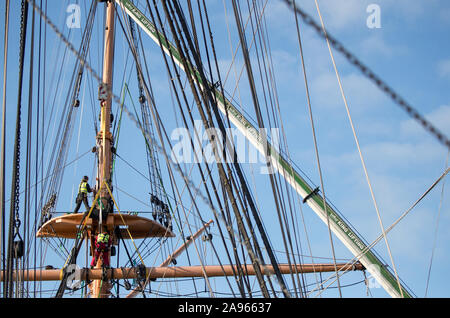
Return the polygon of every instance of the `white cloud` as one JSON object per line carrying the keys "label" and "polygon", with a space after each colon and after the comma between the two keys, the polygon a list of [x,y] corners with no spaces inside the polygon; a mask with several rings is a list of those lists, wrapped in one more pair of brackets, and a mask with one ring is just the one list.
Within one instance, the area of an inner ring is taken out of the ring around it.
{"label": "white cloud", "polygon": [[450,7],[448,8],[441,8],[439,15],[441,21],[445,24],[450,24]]}
{"label": "white cloud", "polygon": [[364,52],[366,53],[375,54],[379,55],[380,54],[384,56],[392,56],[392,46],[387,45],[384,40],[379,34],[380,33],[371,33],[371,37],[367,37],[362,41],[361,42],[361,46]]}
{"label": "white cloud", "polygon": [[[330,30],[343,29],[351,26],[360,25],[362,28],[366,26],[366,21],[367,15],[366,10],[367,4],[365,1],[355,0],[338,1],[332,0],[326,0],[324,1],[318,1],[320,11],[324,21],[325,27]],[[317,10],[314,1],[300,3],[299,6],[304,9],[317,21],[319,21]]]}
{"label": "white cloud", "polygon": [[418,18],[423,15],[427,12],[432,12],[438,8],[442,8],[442,1],[436,0],[419,1],[401,0],[394,1],[386,0],[379,0],[377,1],[382,7],[384,14],[388,14],[397,20],[401,20],[405,22],[409,22],[416,23]]}
{"label": "white cloud", "polygon": [[[437,129],[441,130],[441,132],[447,135],[450,135],[450,127],[448,124],[450,121],[450,106],[446,105],[443,105],[428,114],[425,114],[426,119],[432,123]],[[404,137],[420,137],[429,135],[429,133],[413,119],[410,119],[405,121],[400,124],[400,130]]]}
{"label": "white cloud", "polygon": [[387,58],[391,58],[399,55],[408,53],[408,48],[402,47],[399,43],[393,44],[387,42],[384,36],[387,33],[377,32],[370,32],[368,36],[364,37],[364,39],[360,42],[360,46],[362,51],[365,55],[372,56]]}
{"label": "white cloud", "polygon": [[[351,113],[356,114],[366,111],[378,105],[381,101],[383,97],[382,93],[374,87],[372,83],[367,80],[364,76],[354,72],[346,75],[340,75],[343,88]],[[343,100],[339,87],[337,79],[333,72],[323,73],[314,78],[311,85],[312,89],[312,95],[318,107],[329,110],[332,109],[345,111]]]}
{"label": "white cloud", "polygon": [[447,60],[442,60],[438,62],[437,67],[437,71],[440,77],[446,77],[450,78],[450,59],[445,59]]}
{"label": "white cloud", "polygon": [[326,15],[328,19],[324,21],[326,21],[330,28],[335,28],[339,29],[353,25],[361,25],[361,27],[365,27],[366,17],[367,19],[366,9],[366,5],[359,0],[347,0],[345,1],[327,1],[322,3],[324,4],[319,4],[321,11],[323,8],[323,15]]}
{"label": "white cloud", "polygon": [[[343,1],[333,0],[320,0],[318,2],[325,26],[329,30],[343,30],[351,28],[354,32],[356,27],[362,30],[367,28],[366,22],[371,12],[367,12],[368,6],[372,4],[378,4],[381,10],[381,27],[383,27],[385,21],[390,19],[401,20],[405,22],[414,22],[427,11],[430,11],[439,6],[438,1],[433,0],[421,1],[399,0],[395,1],[387,0],[347,0]],[[317,10],[314,1],[297,1],[298,6],[307,12],[317,21],[319,21]]]}

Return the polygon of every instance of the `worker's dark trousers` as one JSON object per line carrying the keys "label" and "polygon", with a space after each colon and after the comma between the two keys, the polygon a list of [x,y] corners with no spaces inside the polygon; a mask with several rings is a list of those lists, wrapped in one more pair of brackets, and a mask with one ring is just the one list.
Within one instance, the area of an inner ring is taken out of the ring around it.
{"label": "worker's dark trousers", "polygon": [[74,213],[78,213],[78,211],[82,203],[84,203],[85,207],[86,207],[86,211],[89,211],[90,209],[87,198],[87,195],[84,193],[79,193],[76,200],[76,206],[74,212]]}
{"label": "worker's dark trousers", "polygon": [[100,251],[96,249],[95,248],[93,259],[92,257],[91,263],[91,267],[95,267],[100,256],[102,257],[102,262],[103,266],[107,267],[111,266],[109,264],[109,258],[108,251]]}

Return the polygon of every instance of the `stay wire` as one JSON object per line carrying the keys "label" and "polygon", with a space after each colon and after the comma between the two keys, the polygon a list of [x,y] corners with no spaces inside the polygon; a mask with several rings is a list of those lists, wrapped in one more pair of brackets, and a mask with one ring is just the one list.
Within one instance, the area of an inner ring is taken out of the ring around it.
{"label": "stay wire", "polygon": [[[29,260],[28,253],[24,252],[30,250],[30,244],[32,241],[27,238],[29,226],[28,222],[29,222],[31,210],[31,191],[29,191],[29,185],[31,182],[31,152],[32,144],[31,146],[32,130],[32,119],[33,109],[32,105],[33,95],[33,81],[34,57],[35,19],[35,13],[33,9],[32,14],[31,28],[30,55],[29,69],[28,102],[27,119],[26,142],[25,167],[25,194],[24,198],[23,219],[24,224],[23,229],[23,245],[24,251],[21,258],[22,268],[22,277],[24,276],[25,268],[29,268]],[[23,298],[24,296],[25,285],[23,280],[20,281],[20,297]],[[25,284],[27,285],[26,290],[29,290],[29,281]]]}
{"label": "stay wire", "polygon": [[283,0],[287,5],[299,15],[301,16],[305,23],[313,28],[322,38],[327,39],[331,45],[347,59],[349,63],[353,65],[357,68],[382,91],[390,97],[394,103],[398,105],[402,109],[412,118],[416,121],[442,144],[450,150],[450,139],[447,137],[430,122],[425,118],[411,105],[397,93],[368,67],[340,43],[337,39],[330,35],[328,31],[324,29],[310,16],[298,7],[294,8],[294,0]]}
{"label": "stay wire", "polygon": [[[262,237],[266,245],[267,243],[265,237],[264,239],[265,235],[264,230],[261,231],[261,226],[259,218],[255,212],[254,208],[253,203],[250,198],[250,200],[249,201],[249,196],[247,194],[247,200],[250,204],[253,215],[258,226]],[[246,187],[245,181],[243,179],[241,175],[240,169],[235,163],[237,173],[240,180],[241,185],[244,187],[244,193],[248,194],[248,190]],[[224,130],[222,125],[223,125],[220,120],[220,116],[217,116],[217,109],[213,108],[216,114],[216,119],[217,119],[222,131]],[[274,263],[274,259],[271,257],[271,260],[274,266],[277,277],[280,278],[278,269],[276,263]],[[196,59],[197,69],[202,69],[202,67],[201,62],[197,61]],[[206,82],[205,77],[204,79],[203,75],[200,71],[200,74],[203,78],[202,77],[202,82]],[[269,251],[269,256],[271,256],[271,253],[270,248],[265,248]],[[186,35],[189,31],[183,31]],[[191,48],[191,52],[195,52],[196,51]],[[194,53],[194,58],[197,59],[197,57],[196,57]],[[192,47],[191,42],[189,45]],[[211,101],[211,97],[207,97],[210,99]],[[257,246],[255,244],[255,246],[258,250]],[[180,21],[183,22],[182,18]],[[205,91],[208,93],[208,90]],[[214,105],[214,102],[211,104]],[[177,10],[179,11],[178,7]],[[186,39],[189,40],[189,38]]]}
{"label": "stay wire", "polygon": [[[450,172],[450,168],[447,168],[435,181],[408,209],[394,222],[386,229],[386,235],[396,226],[429,194],[441,180],[443,180],[448,173]],[[353,265],[363,256],[375,246],[379,241],[383,239],[384,235],[379,235],[372,243],[368,244],[364,250],[363,250],[351,260],[346,263],[345,266],[349,265]],[[344,273],[350,269],[345,270],[340,272]],[[331,279],[331,276],[327,281]]]}
{"label": "stay wire", "polygon": [[[436,221],[434,237],[433,244],[432,252],[430,257],[430,261],[428,271],[426,284],[425,293],[424,297],[426,298],[428,295],[428,290],[430,281],[432,265],[436,247],[437,241],[437,237],[439,226],[441,214],[441,211],[444,198],[445,180],[445,178],[442,183],[441,194],[440,202],[439,204],[438,213]],[[448,167],[448,160],[449,162],[450,150],[447,154],[447,156],[445,166],[446,170]]]}
{"label": "stay wire", "polygon": [[[139,101],[141,106],[142,120],[143,125],[142,129],[154,139],[153,127],[152,127],[150,118],[147,109],[147,101],[144,97],[144,92],[142,82],[143,78],[139,75],[139,71],[137,69],[137,75],[139,94]],[[156,160],[155,156],[156,152],[147,139],[145,139],[146,143],[147,160],[147,164],[150,178],[152,180],[151,183],[152,192],[161,197],[161,194],[154,189],[157,183],[156,179],[158,175],[158,180],[160,180],[160,171],[157,170]],[[128,28],[131,34],[130,39],[133,45],[134,54],[133,55],[136,60],[136,68],[141,67],[139,49],[138,42],[136,38],[135,25],[131,18],[132,17],[128,17]],[[149,80],[149,84],[151,88],[151,83]]]}
{"label": "stay wire", "polygon": [[[227,224],[231,224],[228,217],[227,219],[223,213],[223,208],[216,188],[211,175],[211,171],[209,170],[208,165],[205,165],[208,175],[211,176],[211,182],[215,196],[219,205],[219,210],[222,216],[222,220]],[[174,69],[176,73],[176,77],[170,76],[172,78],[177,78],[181,88],[183,86],[180,80],[180,76],[177,71],[177,68],[175,64],[174,57],[170,53],[171,60],[174,66]],[[167,37],[164,30],[157,8],[155,7],[156,11],[161,27],[161,31],[167,42]],[[231,242],[235,243],[234,234],[232,230],[231,232],[231,227],[227,225],[228,234],[230,235]],[[175,96],[177,99],[179,105],[181,106],[177,91],[175,88],[173,80],[171,83],[174,88]],[[205,188],[210,204],[212,204],[211,197],[205,183],[204,184]],[[162,50],[163,57],[166,64],[167,69],[170,75],[170,71],[165,54]],[[203,180],[204,178],[202,170],[199,165],[199,171]],[[214,216],[217,222],[219,215],[214,212]],[[239,265],[239,259],[235,253],[236,261]],[[194,122],[190,111],[188,112],[191,117],[191,122]],[[230,255],[228,253],[228,249],[226,249],[227,255],[231,261]],[[150,11],[154,24],[154,18],[152,12]],[[197,138],[198,138],[197,130],[194,130]],[[236,248],[234,245],[233,251],[236,252]],[[182,116],[184,111],[180,108]],[[241,267],[238,265],[238,269],[240,272]],[[241,295],[244,296],[242,289],[241,289]],[[240,284],[240,280],[237,280],[239,286]],[[226,201],[224,201],[226,209],[226,205],[227,207]],[[186,98],[186,97],[183,92],[183,97]],[[161,51],[163,47],[160,45]],[[220,221],[216,223],[220,225]],[[224,238],[222,234],[222,241]],[[226,247],[225,241],[224,246]],[[184,122],[185,120],[183,115]],[[220,226],[219,229],[221,231]]]}
{"label": "stay wire", "polygon": [[[327,225],[330,243],[331,245],[333,259],[337,280],[337,284],[340,298],[342,298],[342,292],[340,286],[340,282],[337,269],[336,262],[336,258],[334,244],[332,235],[330,225],[329,215],[327,211],[327,205],[325,197],[326,197],[322,172],[320,161],[317,139],[312,111],[311,100],[310,96],[305,64],[300,32],[297,16],[295,14],[296,22],[297,36],[298,40],[303,74],[307,99],[308,109],[312,132],[317,165],[323,197],[323,205],[325,209],[325,213],[327,217]],[[294,3],[294,9],[295,7],[295,1]]]}
{"label": "stay wire", "polygon": [[28,14],[28,3],[24,0],[22,0],[22,4],[20,21],[21,27],[19,49],[19,72],[18,95],[15,137],[14,146],[14,152],[12,172],[11,193],[9,225],[7,264],[6,270],[7,276],[4,285],[4,297],[9,298],[13,297],[13,269],[14,267],[13,260],[15,252],[14,244],[14,240],[19,233],[18,227],[20,222],[19,213],[20,162],[20,147],[22,94],[23,74],[25,49],[26,41]]}
{"label": "stay wire", "polygon": [[[73,46],[58,29],[48,18],[44,12],[31,0],[26,0],[33,5],[34,9],[39,13],[44,21],[48,24],[61,40],[70,50],[84,65],[87,70],[95,77],[97,81],[101,82],[101,78],[83,58],[79,54],[74,48]],[[178,162],[174,162],[173,165],[174,168],[192,188],[211,209],[215,215],[219,216],[219,215],[214,207],[197,187],[193,184],[191,180],[186,178]],[[135,117],[130,113],[127,107],[123,107],[126,113],[135,124],[137,124]],[[160,151],[165,155],[167,162],[171,162],[167,157],[167,153],[164,147],[158,147],[158,151]],[[116,103],[120,104],[120,101],[112,92],[108,92],[112,94]]]}
{"label": "stay wire", "polygon": [[[40,132],[39,121],[41,109],[40,99],[41,75],[41,58],[42,50],[41,52],[42,28],[42,21],[43,20],[39,19],[38,56],[38,65],[37,92],[36,105],[36,122],[35,155],[35,183],[37,183],[39,170],[39,140]],[[38,202],[38,189],[39,188],[35,187],[34,196],[35,207],[34,216],[34,225],[32,233],[37,233],[37,221],[39,213]],[[35,269],[37,265],[37,238],[35,234],[33,238],[34,247],[33,264]],[[35,272],[33,287],[33,294],[36,299],[36,279],[37,277]],[[40,0],[40,4],[42,7],[42,0]]]}
{"label": "stay wire", "polygon": [[[251,258],[256,261],[255,255],[251,245],[250,244],[250,239],[246,230],[240,214],[238,210],[237,203],[233,195],[233,191],[229,183],[228,183],[224,167],[221,163],[218,153],[214,152],[220,177],[227,191],[228,195],[231,199],[232,206],[238,221],[238,225],[240,232],[243,236],[245,244]],[[175,35],[180,34],[180,30],[176,30],[173,22],[169,15],[166,4],[166,2],[163,2],[165,12],[169,22],[174,39],[178,48],[178,51],[181,55],[181,59],[185,69],[189,69],[189,63],[183,53],[180,41],[185,46],[184,42]],[[204,111],[201,106],[201,101],[197,93],[197,90],[192,78],[188,77],[192,92],[196,101],[197,106],[202,117],[203,123],[208,132],[210,132],[208,129],[212,123],[211,113],[208,113],[209,118],[206,118]],[[264,281],[259,268],[254,262],[257,275],[257,277],[263,290],[264,290],[267,298],[268,296]],[[190,50],[194,53],[194,58],[196,58],[197,70],[198,68],[203,83],[207,83],[201,66],[194,51]],[[185,33],[190,34],[187,30],[176,3],[175,2],[176,9]],[[200,94],[206,105],[208,97],[211,101],[211,96],[205,96],[205,94]],[[206,87],[204,92],[208,95],[208,88]],[[189,42],[189,36],[186,38],[192,48],[191,42]],[[209,133],[209,139],[214,143],[211,136]],[[189,52],[186,48],[185,52]],[[173,15],[173,10],[171,7],[172,13]],[[177,28],[180,27],[176,24]]]}
{"label": "stay wire", "polygon": [[[247,4],[249,15],[249,20],[253,36],[252,40],[254,40],[255,45],[256,59],[258,67],[262,89],[264,101],[268,118],[269,127],[272,127],[271,121],[268,108],[268,95],[271,102],[272,102],[271,92],[266,93],[267,72],[266,65],[263,54],[260,55],[258,47],[258,42],[262,48],[261,29],[261,20],[256,17],[257,13],[256,2],[254,1],[251,7],[248,0],[247,0]],[[286,246],[287,248],[285,229],[282,222],[285,218],[280,215],[285,212],[284,205],[284,198],[280,193],[277,180],[273,176],[271,169],[271,163],[269,161],[266,166],[269,170],[269,178],[271,182],[272,192],[274,199],[283,240],[283,244],[285,248],[288,260],[288,264],[291,266],[290,253],[287,253]],[[261,114],[260,106],[255,104],[255,107],[258,107],[258,113]],[[252,15],[254,12],[256,28],[254,25]],[[260,123],[260,129],[262,126],[262,120]],[[291,278],[293,278],[293,274],[291,272]],[[241,46],[247,49],[247,46]],[[264,68],[264,77],[262,68]],[[256,82],[254,78],[251,80]],[[296,294],[297,292],[297,288],[295,288]],[[295,281],[293,281],[294,285],[295,287]],[[258,37],[256,40],[256,34]],[[263,61],[261,64],[261,58]],[[245,67],[247,67],[246,63]]]}
{"label": "stay wire", "polygon": [[[208,16],[205,3],[204,2],[205,11],[205,15],[210,36],[211,47],[213,53],[216,70],[219,80],[218,82],[223,96],[225,92],[224,91],[220,76],[220,74],[215,48]],[[254,199],[251,193],[246,191],[245,186],[246,185],[242,185],[242,179],[243,179],[246,184],[247,181],[244,175],[241,179],[239,171],[235,171],[233,174],[236,176],[234,178],[240,179],[241,185],[238,190],[237,184],[234,185],[239,193],[246,193],[253,201]],[[246,218],[249,218],[248,214],[249,206],[250,205],[246,204],[245,208],[246,214]],[[230,120],[226,109],[226,117],[228,126],[230,126]],[[274,292],[274,288],[270,279],[269,284]],[[261,224],[261,228],[266,231],[263,224]],[[259,212],[256,208],[256,212],[259,218]],[[245,201],[245,203],[249,203],[253,205],[250,201]],[[255,239],[255,246],[259,245]],[[248,21],[251,21],[251,16],[249,16]],[[259,224],[259,222],[256,217],[255,221]],[[257,247],[257,251],[261,248]],[[258,257],[262,258],[262,254]],[[253,11],[250,8],[249,11]],[[216,99],[214,103],[217,103]],[[235,157],[234,160],[238,160]],[[209,64],[209,59],[208,62]],[[270,251],[269,254],[270,256]],[[260,230],[261,233],[261,229]]]}
{"label": "stay wire", "polygon": [[[190,189],[188,187],[188,189],[190,193]],[[197,208],[197,210],[198,210],[198,209]]]}
{"label": "stay wire", "polygon": [[384,238],[388,252],[392,265],[397,282],[401,297],[403,297],[403,290],[399,278],[396,266],[394,261],[389,243],[386,235],[385,230],[379,210],[378,206],[371,183],[362,153],[359,142],[353,122],[349,109],[347,101],[343,88],[340,76],[338,72],[335,60],[331,48],[328,36],[326,32],[324,24],[320,10],[317,0],[315,0],[317,10],[325,36],[329,51],[332,62],[336,75],[343,100],[348,117],[352,130],[364,172],[367,181],[378,219],[380,227],[383,233]]}
{"label": "stay wire", "polygon": [[[297,196],[299,201],[300,213],[303,225],[304,225],[304,230],[308,247],[310,254],[309,256],[314,267],[314,258],[312,254],[312,250],[310,241],[305,222],[302,208],[301,203],[302,199],[298,194]],[[303,57],[303,53],[299,31],[299,26],[298,22],[297,15],[294,13],[296,24],[298,39],[299,46],[301,54],[301,57]],[[307,83],[306,72],[304,71],[303,73],[305,77],[305,82],[307,93],[307,97],[309,102],[309,92]],[[318,285],[317,274],[314,269],[314,276],[316,280],[316,284]],[[289,151],[288,154],[289,160],[291,160],[290,158]],[[286,143],[286,148],[287,146],[287,141]],[[303,60],[302,58],[302,62],[303,64]],[[305,293],[306,295],[306,291],[305,289]],[[293,173],[293,171],[290,172]],[[299,241],[298,238],[297,241]]]}
{"label": "stay wire", "polygon": [[[269,127],[280,127],[280,120],[277,116],[274,105],[277,101],[277,91],[272,66],[270,65],[271,55],[269,47],[269,40],[268,35],[265,31],[264,27],[265,23],[265,17],[262,12],[259,15],[258,1],[253,1],[255,23],[250,18],[253,34],[258,34],[258,41],[255,41],[255,52],[256,52],[262,90],[266,108],[266,112],[269,124]],[[292,269],[291,276],[293,287],[297,296],[297,290],[302,288],[297,288],[297,284],[301,285],[300,279],[296,267],[292,268],[292,263],[297,264],[295,258],[291,260],[294,254],[293,249],[291,231],[289,224],[287,215],[288,209],[291,214],[293,213],[289,194],[288,185],[286,179],[284,182],[287,187],[286,195],[282,190],[283,186],[282,175],[276,174],[273,178],[274,183],[273,194],[279,198],[280,209],[277,211],[279,214],[279,221],[287,259],[289,265]],[[249,12],[252,11],[248,0],[247,1]],[[282,145],[280,143],[277,150],[281,152]],[[272,125],[271,116],[274,122]],[[287,252],[290,248],[291,253]],[[260,50],[257,44],[259,43]]]}
{"label": "stay wire", "polygon": [[[57,194],[60,190],[64,171],[61,167],[66,162],[68,154],[68,150],[74,126],[74,116],[75,104],[78,99],[80,86],[84,71],[84,65],[78,59],[74,67],[74,71],[71,78],[70,85],[70,89],[65,101],[59,127],[48,167],[48,171],[53,170],[52,177],[47,188],[47,181],[45,181],[44,187],[47,192],[46,202],[49,202],[54,195],[55,198],[54,203],[51,209],[55,206],[58,198]],[[82,38],[78,53],[84,60],[86,59],[92,33],[97,3],[93,2],[91,5],[88,17],[86,22],[86,26],[83,31]],[[46,195],[43,190],[42,196]],[[42,214],[41,218],[45,217]]]}
{"label": "stay wire", "polygon": [[[147,74],[149,85],[145,82],[143,69],[140,61],[140,57],[138,49],[137,41],[134,34],[133,23],[130,16],[128,20],[124,18],[125,22],[129,22],[127,25],[130,36],[128,37],[125,31],[125,29],[119,17],[119,21],[132,52],[136,66],[141,108],[144,125],[145,126],[140,128],[143,133],[146,144],[147,160],[149,171],[150,182],[152,190],[152,195],[154,194],[161,198],[163,194],[167,201],[170,210],[174,215],[174,212],[167,192],[164,186],[161,175],[161,169],[159,163],[156,146],[151,140],[154,140],[154,128],[149,114],[148,113],[147,108],[156,109],[146,58],[143,55],[145,69]],[[142,48],[143,47],[141,39],[139,35],[139,42]],[[143,95],[147,93],[147,98]],[[146,101],[141,101],[142,97]],[[159,123],[155,121],[156,126]],[[146,137],[150,135],[150,139]]]}
{"label": "stay wire", "polygon": [[[0,259],[2,271],[6,269],[6,229],[5,224],[6,220],[5,201],[5,150],[6,128],[6,98],[7,76],[8,39],[9,35],[9,23],[10,1],[6,0],[5,7],[5,16],[4,39],[3,78],[3,86],[2,109],[2,121],[1,144],[1,157],[0,188],[0,215]],[[5,285],[3,282],[3,291]]]}
{"label": "stay wire", "polygon": [[[214,82],[213,77],[213,71],[211,65],[210,56],[207,41],[207,37],[205,29],[205,22],[208,29],[209,39],[211,47],[211,51],[214,58],[214,63],[216,68],[216,72],[219,78],[218,82],[223,94],[223,86],[221,83],[220,74],[218,66],[214,43],[211,29],[208,14],[206,5],[205,1],[202,1],[203,5],[203,9],[204,13],[202,13],[201,8],[200,1],[198,1],[198,10],[199,14],[204,45],[207,56],[208,67],[210,75],[211,82]],[[236,188],[236,184],[233,178],[229,179],[233,182],[234,187]],[[250,289],[248,284],[248,280],[244,280],[247,286],[250,293]],[[239,202],[243,209],[242,201],[238,195]],[[227,192],[223,188],[223,196],[225,197]],[[243,193],[243,191],[238,188],[237,193]],[[247,223],[249,223],[248,216],[247,217],[248,212],[246,212]],[[227,117],[228,122],[228,126],[230,126],[229,118]],[[204,14],[205,19],[201,18]],[[226,136],[222,136],[222,138],[226,138]],[[253,226],[249,226],[251,230]],[[256,239],[255,241],[256,245],[257,243]],[[258,256],[262,258],[262,255]],[[226,154],[224,156],[226,159]],[[272,283],[269,281],[270,285]],[[244,209],[247,211],[247,208]],[[254,237],[254,234],[251,235]]]}
{"label": "stay wire", "polygon": [[[240,196],[237,196],[237,202],[236,200],[232,200],[233,209],[235,210],[236,209],[236,205],[239,204],[242,208],[242,201],[240,201]],[[228,195],[227,196],[231,197],[230,195],[230,191],[232,191],[230,185],[227,183],[223,183],[225,184],[226,192],[224,192],[225,195],[225,193]],[[220,164],[219,165],[219,169],[221,177],[222,178],[226,177],[225,176],[225,172]],[[228,175],[228,180],[232,182],[234,187],[233,179],[230,179],[230,175]],[[209,113],[209,121],[212,125],[212,121],[213,122],[211,117]],[[243,213],[246,218],[248,224],[248,221],[247,214]],[[229,167],[227,167],[228,172],[230,172]],[[253,232],[251,232],[251,237],[253,237]],[[216,160],[221,160],[217,158],[217,153],[216,156]],[[199,68],[203,68],[201,66],[199,67],[198,63],[197,65]],[[245,233],[241,231],[242,234],[246,235],[248,234],[243,234]],[[240,229],[245,231],[243,227]],[[203,110],[201,111],[203,115],[204,117]],[[225,151],[225,149],[221,149],[224,151]],[[178,31],[179,32],[180,32],[179,28]],[[187,52],[187,48],[185,48],[186,50]],[[225,155],[224,153],[224,157],[225,159]],[[260,257],[261,257],[260,253],[259,256]],[[185,31],[186,33],[188,32],[186,31]],[[185,45],[184,42],[183,45]],[[210,70],[212,69],[210,68],[209,68]],[[201,109],[200,106],[199,109]],[[227,164],[224,165],[227,166]],[[209,62],[209,57],[208,60]]]}
{"label": "stay wire", "polygon": [[[232,2],[235,15],[236,24],[238,28],[241,45],[247,72],[256,114],[257,115],[259,127],[262,132],[263,138],[266,142],[264,145],[265,154],[267,162],[268,169],[273,169],[270,162],[267,158],[268,152],[269,151],[268,146],[267,138],[265,132],[263,128],[262,119],[260,112],[259,105],[256,93],[256,89],[253,77],[247,44],[246,44],[244,31],[242,29],[241,20],[238,7],[236,1],[234,0]],[[284,293],[285,297],[290,298],[290,294],[287,289],[283,278],[280,273],[273,254],[269,245],[265,241],[266,250],[269,254],[279,283]],[[278,217],[280,214],[277,197],[274,194],[275,202],[277,207]],[[271,171],[269,171],[269,176],[273,190],[274,185]],[[264,231],[259,231],[263,237],[263,241],[266,240]],[[243,186],[247,186],[244,183]],[[255,213],[253,208],[252,211]]]}
{"label": "stay wire", "polygon": [[[168,18],[169,22],[171,21],[170,17]],[[193,119],[191,116],[191,121],[193,121]],[[216,194],[217,196],[217,191],[214,191]],[[202,151],[202,155],[204,155],[204,154]],[[204,166],[209,167],[207,165]],[[208,172],[209,174],[211,173],[209,172]],[[214,188],[216,187],[214,186],[213,186]],[[211,181],[212,183],[212,178]],[[196,132],[197,134],[197,131]],[[206,186],[206,183],[205,184]]]}
{"label": "stay wire", "polygon": [[[232,56],[232,60],[224,81],[220,80],[220,73],[218,67],[217,57],[215,53],[213,41],[211,35],[211,44],[213,51],[216,64],[217,72],[219,79],[218,83],[220,83],[220,88],[222,96],[226,96],[225,94],[224,87],[227,81],[229,73],[233,67],[235,61],[236,55],[241,44],[239,41],[235,50],[234,53],[232,48],[230,30],[229,26],[228,19],[226,19],[227,23],[228,36]],[[236,73],[235,76],[237,78],[236,83],[233,94],[233,97],[235,93],[237,89],[239,93],[239,97],[240,99],[239,81],[245,68],[245,64],[240,71],[239,78]],[[230,118],[228,112],[228,108],[225,108],[225,117],[229,127],[230,125]],[[244,27],[244,31],[246,30],[248,25],[250,21],[251,15],[249,15],[246,22]],[[255,42],[256,34],[253,34],[251,43],[250,44],[250,50]],[[266,8],[267,1],[265,1],[261,16],[264,12],[265,6]],[[224,0],[225,16],[226,14],[226,4]],[[241,112],[245,113],[245,110],[241,108]],[[253,10],[253,7],[250,8],[250,14]],[[209,28],[209,21],[208,26]]]}

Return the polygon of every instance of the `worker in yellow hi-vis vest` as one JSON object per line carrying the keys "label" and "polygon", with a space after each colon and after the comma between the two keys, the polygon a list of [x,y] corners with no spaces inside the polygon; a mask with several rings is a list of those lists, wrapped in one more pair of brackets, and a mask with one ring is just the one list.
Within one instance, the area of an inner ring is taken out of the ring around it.
{"label": "worker in yellow hi-vis vest", "polygon": [[87,194],[93,192],[93,191],[88,183],[89,178],[87,177],[89,176],[84,176],[79,186],[79,189],[78,194],[76,200],[76,206],[74,212],[74,213],[78,213],[78,211],[81,205],[83,202],[88,212],[90,209],[87,198]]}
{"label": "worker in yellow hi-vis vest", "polygon": [[96,266],[98,259],[101,258],[102,260],[102,266],[108,268],[110,267],[110,261],[109,254],[111,247],[112,243],[112,239],[110,235],[105,231],[106,232],[99,233],[96,237],[94,241],[93,247],[94,249],[93,257],[91,263],[91,268],[95,268],[93,267]]}

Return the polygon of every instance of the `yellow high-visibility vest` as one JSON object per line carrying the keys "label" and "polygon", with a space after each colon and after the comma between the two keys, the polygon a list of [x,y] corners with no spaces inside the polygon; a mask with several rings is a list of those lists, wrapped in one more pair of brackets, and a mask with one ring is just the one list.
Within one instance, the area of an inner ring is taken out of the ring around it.
{"label": "yellow high-visibility vest", "polygon": [[86,194],[88,193],[87,188],[87,182],[81,182],[79,188],[79,192],[82,193],[86,193]]}
{"label": "yellow high-visibility vest", "polygon": [[109,239],[109,235],[108,234],[104,234],[103,233],[99,234],[97,238],[97,242],[102,243],[108,243]]}

